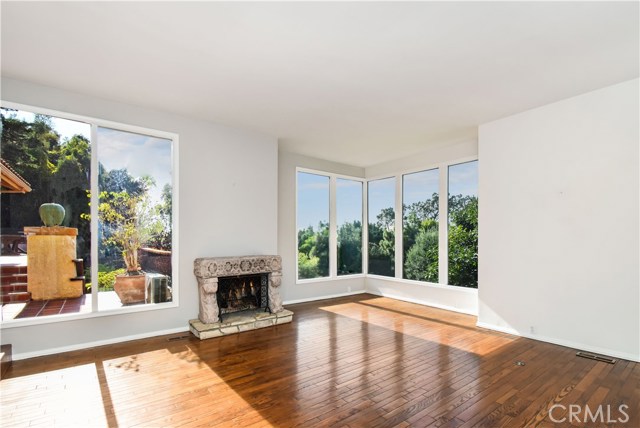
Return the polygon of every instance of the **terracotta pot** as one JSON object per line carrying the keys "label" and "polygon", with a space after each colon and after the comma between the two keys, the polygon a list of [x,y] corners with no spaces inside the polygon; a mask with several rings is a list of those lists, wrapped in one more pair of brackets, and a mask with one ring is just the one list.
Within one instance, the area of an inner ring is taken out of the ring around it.
{"label": "terracotta pot", "polygon": [[145,303],[145,275],[136,275],[132,276],[124,275],[117,275],[114,286],[114,290],[124,305],[139,303]]}

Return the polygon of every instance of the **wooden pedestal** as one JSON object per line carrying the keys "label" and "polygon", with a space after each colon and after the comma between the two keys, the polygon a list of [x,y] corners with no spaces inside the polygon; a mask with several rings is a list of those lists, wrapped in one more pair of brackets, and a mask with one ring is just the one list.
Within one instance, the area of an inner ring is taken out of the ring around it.
{"label": "wooden pedestal", "polygon": [[24,229],[27,236],[27,288],[33,300],[43,300],[73,298],[81,297],[83,293],[81,281],[73,281],[70,279],[76,277],[75,265],[73,261],[76,257],[76,243],[77,229],[73,228],[53,227],[30,227]]}

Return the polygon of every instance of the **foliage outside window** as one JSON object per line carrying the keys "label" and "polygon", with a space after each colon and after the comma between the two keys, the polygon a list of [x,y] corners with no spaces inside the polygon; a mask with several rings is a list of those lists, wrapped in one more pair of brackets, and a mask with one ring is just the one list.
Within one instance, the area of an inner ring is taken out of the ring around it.
{"label": "foliage outside window", "polygon": [[[102,127],[98,127],[97,134],[99,171],[98,178],[99,203],[98,212],[100,233],[98,244],[99,276],[112,276],[113,272],[124,269],[127,276],[134,276],[151,272],[166,277],[166,286],[170,287],[172,276],[169,265],[172,232],[171,209],[172,205],[171,156],[172,140]],[[163,290],[163,302],[170,299],[167,290]],[[110,291],[115,282],[106,286],[102,291]],[[164,267],[161,259],[164,253]]]}
{"label": "foliage outside window", "polygon": [[449,166],[448,205],[448,284],[453,285],[472,288],[478,288],[478,176],[477,161]]}
{"label": "foliage outside window", "polygon": [[[1,111],[2,129],[0,156],[23,178],[30,184],[31,191],[26,193],[5,193],[3,188],[1,200],[1,231],[3,239],[1,266],[9,268],[13,265],[20,265],[27,269],[27,241],[24,231],[25,227],[37,227],[43,225],[38,210],[42,204],[55,202],[65,208],[65,216],[61,226],[77,229],[75,256],[84,261],[84,272],[87,283],[91,283],[91,245],[92,239],[88,217],[90,210],[87,195],[90,189],[91,161],[91,126],[85,123],[3,107]],[[28,318],[37,314],[27,310],[27,285],[15,283],[12,287],[22,301],[6,303],[2,308],[3,321],[15,318]],[[78,307],[78,312],[88,312],[92,311],[90,299],[81,298],[84,303]],[[18,245],[5,246],[5,242],[11,242],[13,238]],[[19,282],[28,282],[26,277]]]}
{"label": "foliage outside window", "polygon": [[326,176],[302,172],[297,172],[297,228],[298,268],[298,279],[309,279],[329,276],[329,218],[330,178]]}
{"label": "foliage outside window", "polygon": [[363,183],[359,181],[337,178],[336,183],[337,238],[337,274],[342,275],[357,274],[362,273],[362,210]]}
{"label": "foliage outside window", "polygon": [[394,277],[395,271],[395,177],[368,182],[368,273]]}
{"label": "foliage outside window", "polygon": [[438,263],[439,241],[438,230],[439,208],[439,169],[424,171],[403,175],[403,259],[404,263],[403,278],[437,283],[439,275]]}
{"label": "foliage outside window", "polygon": [[[26,226],[41,226],[38,209],[41,204],[53,202],[63,205],[66,213],[62,226],[79,229],[76,241],[76,256],[83,260],[86,291],[101,294],[112,291],[117,277],[135,271],[142,274],[144,250],[150,249],[169,258],[163,271],[169,291],[158,303],[171,300],[172,192],[172,140],[101,127],[91,120],[85,123],[42,114],[38,114],[2,107],[2,143],[0,155],[19,174],[31,184],[32,191],[24,194],[2,194],[2,235],[20,235]],[[75,312],[87,312],[120,307],[125,303],[118,300],[113,292],[93,301],[89,293],[74,300]],[[93,184],[98,200],[97,219],[91,219],[92,172],[91,168],[92,158],[97,152],[98,182]],[[24,258],[25,264],[29,250],[25,244],[16,249],[5,248],[3,238],[3,257]],[[22,318],[32,316],[26,309],[23,314],[14,311],[11,317]],[[98,236],[92,236],[91,226],[92,220],[98,224]],[[97,260],[92,255],[92,242],[98,242]],[[152,266],[145,273],[161,276]],[[92,129],[98,137],[96,142],[91,141]],[[141,303],[148,303],[143,289]],[[92,279],[92,269],[98,275]],[[96,146],[92,154],[92,145]]]}

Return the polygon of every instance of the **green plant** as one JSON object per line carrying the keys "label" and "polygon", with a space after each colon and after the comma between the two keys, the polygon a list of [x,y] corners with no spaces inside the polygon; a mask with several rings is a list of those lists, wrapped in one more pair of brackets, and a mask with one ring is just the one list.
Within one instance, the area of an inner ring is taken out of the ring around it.
{"label": "green plant", "polygon": [[110,271],[98,272],[98,282],[100,291],[112,291],[116,280],[116,276],[121,275],[126,273],[126,269],[118,269]]}
{"label": "green plant", "polygon": [[138,251],[141,247],[144,239],[144,214],[147,207],[146,192],[138,196],[132,196],[125,191],[119,192],[101,192],[99,196],[100,201],[98,209],[99,218],[109,233],[105,235],[104,243],[108,245],[114,245],[121,249],[127,275],[140,275],[140,267],[138,261]]}

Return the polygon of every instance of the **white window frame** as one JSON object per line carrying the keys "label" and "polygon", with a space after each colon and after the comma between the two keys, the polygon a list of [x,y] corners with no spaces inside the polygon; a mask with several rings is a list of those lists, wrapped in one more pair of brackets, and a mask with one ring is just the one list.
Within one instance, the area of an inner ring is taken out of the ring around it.
{"label": "white window frame", "polygon": [[5,101],[0,101],[0,107],[18,110],[86,123],[91,126],[91,181],[90,185],[91,193],[91,260],[98,261],[98,187],[97,128],[101,127],[166,139],[172,140],[172,173],[172,302],[154,303],[103,310],[98,307],[98,263],[92,263],[91,270],[92,283],[96,284],[92,289],[91,297],[92,301],[91,312],[53,315],[40,317],[6,320],[0,321],[0,329],[46,324],[92,318],[158,310],[179,307],[179,296],[180,292],[178,255],[179,251],[178,229],[179,221],[179,161],[178,157],[179,149],[179,134],[163,131],[81,115],[35,106]]}
{"label": "white window frame", "polygon": [[[367,252],[365,247],[367,230],[366,226],[366,208],[367,200],[366,196],[367,190],[366,179],[360,177],[356,177],[301,167],[296,167],[295,176],[295,237],[294,241],[295,249],[294,254],[296,255],[295,264],[295,284],[305,284],[332,281],[364,277],[366,276],[366,256]],[[298,264],[297,258],[298,256],[298,173],[305,173],[323,176],[329,178],[329,276],[306,279],[299,279]],[[338,178],[361,182],[363,191],[362,200],[362,273],[345,275],[337,275],[337,202],[336,198],[337,182]]]}
{"label": "white window frame", "polygon": [[[475,161],[478,161],[478,156],[474,155],[426,165],[421,167],[402,170],[400,172],[383,174],[377,176],[367,177],[366,182],[395,177],[396,181],[395,208],[395,277],[390,277],[368,273],[368,265],[366,275],[373,278],[409,284],[420,285],[451,290],[452,289],[463,292],[477,293],[477,288],[464,287],[448,284],[448,203],[449,166]],[[403,278],[404,261],[403,246],[403,222],[398,220],[402,220],[403,186],[403,176],[409,174],[436,169],[439,169],[439,189],[438,242],[439,246],[438,261],[439,268],[438,275],[438,283],[413,280]],[[366,252],[368,257],[368,233]]]}

